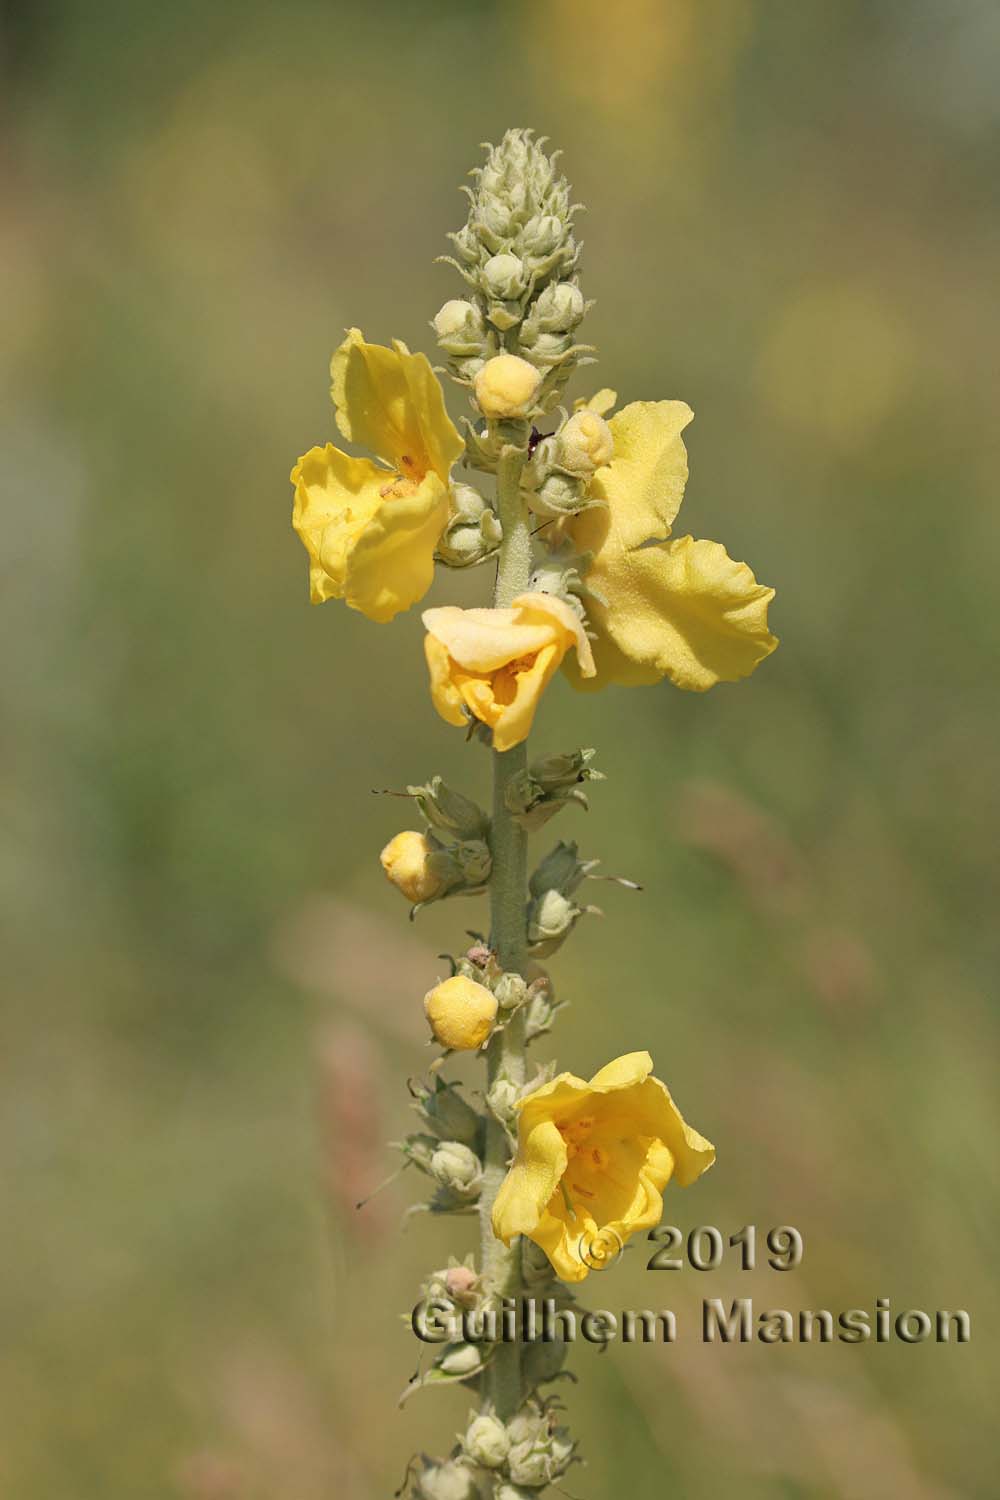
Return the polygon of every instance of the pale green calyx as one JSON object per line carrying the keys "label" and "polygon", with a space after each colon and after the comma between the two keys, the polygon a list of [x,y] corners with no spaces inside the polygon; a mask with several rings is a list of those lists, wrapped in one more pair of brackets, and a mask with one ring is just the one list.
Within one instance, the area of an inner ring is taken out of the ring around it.
{"label": "pale green calyx", "polygon": [[472,1462],[490,1470],[500,1469],[510,1449],[510,1440],[505,1425],[489,1410],[479,1414],[471,1413],[469,1424],[461,1440],[463,1451]]}
{"label": "pale green calyx", "polygon": [[[414,1493],[421,1500],[478,1500],[482,1492],[474,1474],[465,1464],[450,1459],[440,1464],[424,1457],[421,1461],[421,1468],[415,1477]],[[477,1353],[474,1367],[478,1366],[479,1362]]]}
{"label": "pale green calyx", "polygon": [[427,784],[406,786],[407,794],[414,799],[429,828],[461,841],[475,841],[487,838],[490,818],[479,805],[451,787],[437,774]]}
{"label": "pale green calyx", "polygon": [[471,1199],[477,1196],[482,1182],[482,1164],[478,1155],[464,1143],[456,1141],[444,1141],[437,1145],[431,1156],[429,1167],[430,1173],[439,1184],[463,1199]]}
{"label": "pale green calyx", "polygon": [[590,763],[597,751],[591,748],[568,753],[541,757],[511,779],[505,793],[505,802],[508,809],[529,832],[538,830],[566,805],[575,804],[589,811],[589,802],[581,783],[605,779],[602,773],[591,767]]}
{"label": "pale green calyx", "polygon": [[430,1132],[439,1139],[458,1140],[478,1151],[482,1142],[484,1118],[463,1099],[458,1083],[447,1083],[435,1072],[428,1083],[412,1079],[408,1081],[413,1107]]}
{"label": "pale green calyx", "polygon": [[465,358],[482,355],[486,345],[487,331],[480,308],[468,300],[453,299],[446,302],[435,316],[432,323],[440,348],[454,357]]}
{"label": "pale green calyx", "polygon": [[464,483],[455,483],[452,487],[452,506],[450,519],[438,542],[436,556],[438,560],[453,568],[474,567],[495,555],[502,537],[502,528],[495,510],[485,498],[472,486]]}

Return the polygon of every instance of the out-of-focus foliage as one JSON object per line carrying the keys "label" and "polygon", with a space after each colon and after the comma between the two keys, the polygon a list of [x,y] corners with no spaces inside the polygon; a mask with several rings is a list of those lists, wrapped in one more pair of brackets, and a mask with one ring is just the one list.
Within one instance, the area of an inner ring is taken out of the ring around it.
{"label": "out-of-focus foliage", "polygon": [[[397,1228],[408,1180],[356,1213],[406,1120],[404,1077],[426,1061],[420,1001],[482,903],[435,906],[410,929],[377,863],[404,805],[367,792],[442,775],[482,797],[487,756],[443,727],[428,702],[416,615],[379,627],[336,605],[308,607],[305,557],[289,526],[291,462],[333,434],[326,363],[347,324],[431,350],[427,320],[457,285],[432,259],[465,212],[455,190],[482,140],[530,123],[558,142],[586,216],[585,289],[599,301],[586,326],[622,399],[682,397],[696,409],[685,520],[775,584],[781,649],[750,682],[697,698],[663,688],[548,697],[533,742],[540,750],[597,744],[607,777],[568,836],[646,889],[602,897],[609,919],[582,926],[552,968],[572,1009],[547,1041],[576,1074],[640,1046],[720,1152],[710,1177],[666,1206],[683,1226],[796,1223],[807,1247],[799,1272],[646,1274],[642,1248],[586,1288],[591,1306],[673,1306],[682,1329],[675,1348],[577,1352],[584,1383],[567,1395],[591,1463],[572,1485],[581,1494],[946,1500],[992,1492],[988,1327],[995,1321],[995,872],[998,841],[995,443],[997,12],[989,2],[769,5],[760,0],[538,0],[533,4],[211,4],[23,2],[10,11],[3,95],[2,656],[6,719],[0,762],[5,991],[0,1489],[19,1500],[368,1500],[392,1492],[414,1447],[447,1447],[467,1405],[459,1393],[391,1406],[414,1366],[413,1340],[399,1321],[426,1270],[471,1246],[462,1222]],[[700,1297],[751,1294],[760,1307],[968,1307],[978,1345],[704,1349],[696,1336]],[[429,601],[482,602],[482,572],[446,579]]]}

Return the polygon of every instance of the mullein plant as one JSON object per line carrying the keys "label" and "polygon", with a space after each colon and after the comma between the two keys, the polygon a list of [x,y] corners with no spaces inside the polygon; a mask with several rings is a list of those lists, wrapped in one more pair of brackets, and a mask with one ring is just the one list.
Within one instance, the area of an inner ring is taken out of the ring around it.
{"label": "mullein plant", "polygon": [[[311,600],[340,599],[380,624],[415,604],[428,590],[436,569],[489,566],[496,577],[489,607],[436,606],[422,613],[431,701],[443,720],[492,752],[492,810],[435,778],[407,789],[422,826],[397,832],[380,855],[385,873],[413,909],[460,894],[487,894],[491,925],[423,1000],[438,1055],[425,1079],[410,1085],[421,1125],[400,1144],[405,1160],[427,1175],[430,1212],[478,1216],[480,1253],[431,1274],[422,1293],[444,1309],[482,1314],[521,1294],[571,1302],[574,1285],[613,1259],[628,1237],[658,1224],[667,1183],[690,1185],[714,1162],[714,1146],[687,1124],[643,1049],[614,1059],[587,1080],[548,1064],[527,1078],[526,1048],[549,1031],[560,1006],[544,966],[592,907],[583,893],[598,861],[581,857],[575,841],[560,841],[528,876],[528,839],[570,805],[587,806],[587,784],[601,779],[591,747],[528,758],[527,741],[544,691],[559,670],[578,691],[660,682],[697,692],[746,677],[778,645],[766,622],[773,592],[715,542],[671,535],[688,472],[682,433],[693,413],[681,400],[637,401],[620,408],[609,388],[563,405],[564,391],[578,367],[594,364],[594,349],[579,338],[585,312],[570,188],[542,141],[516,128],[472,172],[467,222],[450,237],[464,295],[444,303],[431,324],[448,370],[472,407],[458,429],[447,414],[442,387],[428,359],[397,341],[383,348],[352,328],[332,358],[332,397],[342,437],[376,456],[350,456],[332,444],[311,449],[293,468],[293,524],[309,555]],[[485,1336],[444,1343],[413,1385],[462,1384],[475,1393],[476,1407],[450,1456],[413,1460],[404,1487],[427,1500],[519,1500],[559,1480],[577,1455],[547,1387],[560,1374],[564,1345],[492,1341],[475,1317],[467,1325]],[[478,1110],[440,1068],[452,1052],[481,1052],[487,1073]]]}

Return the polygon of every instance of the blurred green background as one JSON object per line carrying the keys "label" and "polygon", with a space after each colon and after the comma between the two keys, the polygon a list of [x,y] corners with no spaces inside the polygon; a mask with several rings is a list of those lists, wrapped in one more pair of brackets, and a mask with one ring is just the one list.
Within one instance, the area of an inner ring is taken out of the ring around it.
{"label": "blurred green background", "polygon": [[[549,133],[581,200],[597,381],[633,398],[683,397],[696,409],[682,530],[718,539],[779,591],[771,618],[784,644],[750,682],[701,697],[656,687],[587,697],[551,690],[533,743],[541,750],[596,743],[609,781],[554,831],[644,883],[642,896],[605,888],[606,921],[585,923],[551,968],[570,1010],[554,1040],[562,1065],[586,1075],[613,1055],[647,1045],[690,1119],[719,1145],[717,1170],[665,1206],[678,1225],[797,1224],[807,1247],[799,1272],[647,1274],[643,1246],[584,1290],[592,1307],[673,1306],[683,1329],[674,1348],[578,1349],[567,1403],[589,1459],[573,1495],[944,1500],[996,1495],[990,1330],[996,1328],[996,853],[998,844],[995,421],[999,11],[989,0],[792,4],[741,0],[569,0],[363,5],[26,0],[9,7],[2,108],[3,672],[6,713],[0,764],[4,981],[0,1492],[14,1500],[371,1500],[392,1494],[412,1450],[446,1451],[470,1404],[463,1392],[394,1400],[414,1367],[413,1338],[399,1320],[427,1269],[472,1247],[466,1221],[399,1223],[420,1185],[406,1177],[359,1214],[351,1205],[388,1170],[383,1142],[407,1128],[405,1078],[427,1062],[419,1000],[482,906],[447,902],[410,925],[376,858],[406,812],[368,792],[441,773],[484,795],[488,758],[434,716],[426,691],[416,610],[387,627],[307,599],[306,556],[289,528],[291,462],[333,434],[326,363],[346,324],[433,352],[427,321],[458,282],[433,260],[465,215],[456,184],[509,123]],[[703,1348],[696,1336],[700,1298],[753,1295],[758,1306],[968,1308],[972,1345]],[[440,580],[433,599],[485,600],[489,570]]]}

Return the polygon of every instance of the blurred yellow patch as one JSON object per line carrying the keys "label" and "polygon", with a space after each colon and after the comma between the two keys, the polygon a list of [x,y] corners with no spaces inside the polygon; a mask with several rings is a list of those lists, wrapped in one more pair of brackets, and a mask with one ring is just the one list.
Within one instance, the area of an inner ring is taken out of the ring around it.
{"label": "blurred yellow patch", "polygon": [[863,289],[842,285],[811,288],[790,300],[779,314],[759,357],[756,376],[761,398],[782,420],[816,433],[842,450],[858,446],[883,422],[907,390],[912,356],[910,335],[892,311]]}
{"label": "blurred yellow patch", "polygon": [[337,425],[346,438],[370,448],[383,462],[349,456],[331,444],[311,449],[293,468],[293,525],[310,555],[310,592],[313,603],[340,598],[372,619],[383,623],[421,598],[432,582],[435,548],[449,517],[449,471],[465,445],[445,411],[442,389],[425,355],[411,353],[399,340],[390,348],[366,343],[354,328],[332,357],[331,374]]}

